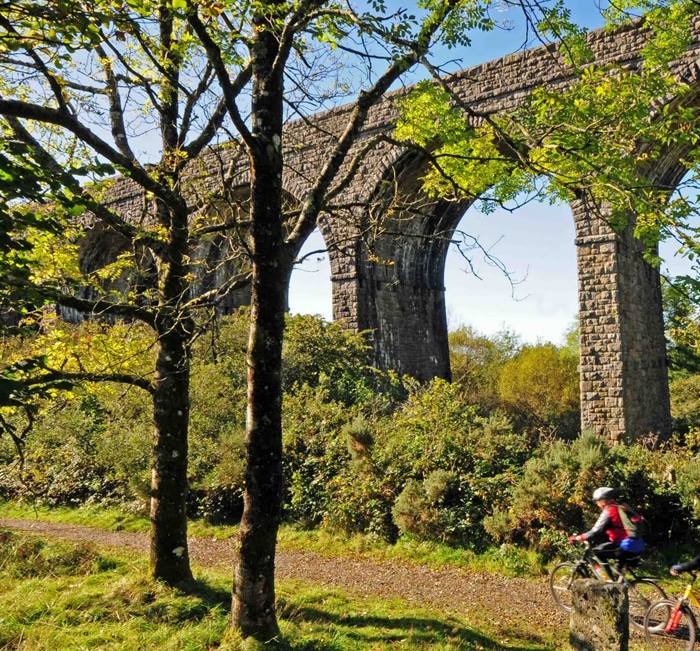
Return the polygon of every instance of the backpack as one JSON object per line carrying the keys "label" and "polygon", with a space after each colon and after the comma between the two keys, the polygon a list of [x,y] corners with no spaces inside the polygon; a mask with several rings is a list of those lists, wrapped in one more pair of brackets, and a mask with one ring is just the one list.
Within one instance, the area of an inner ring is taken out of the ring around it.
{"label": "backpack", "polygon": [[628,538],[643,538],[646,527],[644,518],[633,510],[626,504],[618,504],[618,512]]}

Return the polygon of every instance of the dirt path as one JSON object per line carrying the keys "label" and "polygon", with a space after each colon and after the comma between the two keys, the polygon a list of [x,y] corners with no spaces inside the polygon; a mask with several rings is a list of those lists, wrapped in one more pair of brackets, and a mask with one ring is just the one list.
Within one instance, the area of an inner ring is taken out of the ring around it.
{"label": "dirt path", "polygon": [[[276,576],[281,579],[296,579],[318,585],[348,589],[362,596],[368,595],[403,599],[415,605],[432,605],[470,620],[469,612],[479,612],[478,620],[483,620],[483,613],[492,613],[490,620],[495,628],[505,634],[531,629],[533,620],[541,622],[542,633],[558,636],[568,627],[568,618],[556,609],[549,593],[546,579],[520,579],[473,572],[457,568],[436,570],[421,566],[348,558],[331,558],[310,551],[306,552],[278,552],[276,562]],[[144,533],[111,532],[82,526],[40,521],[0,518],[0,527],[90,542],[148,553],[148,536]],[[232,568],[230,543],[209,538],[190,538],[190,555],[194,566]],[[493,604],[500,604],[502,608],[494,611]]]}

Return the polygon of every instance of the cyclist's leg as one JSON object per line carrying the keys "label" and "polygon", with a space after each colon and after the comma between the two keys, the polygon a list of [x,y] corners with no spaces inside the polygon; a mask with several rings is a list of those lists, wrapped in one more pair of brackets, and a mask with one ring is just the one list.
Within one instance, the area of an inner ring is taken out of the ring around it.
{"label": "cyclist's leg", "polygon": [[600,544],[593,548],[593,553],[601,562],[601,566],[611,580],[614,580],[613,572],[610,566],[610,561],[617,558],[617,555],[619,551],[619,544],[609,541]]}
{"label": "cyclist's leg", "polygon": [[626,570],[636,568],[641,562],[641,552],[631,552],[620,548],[618,552],[615,568],[620,574],[624,573]]}

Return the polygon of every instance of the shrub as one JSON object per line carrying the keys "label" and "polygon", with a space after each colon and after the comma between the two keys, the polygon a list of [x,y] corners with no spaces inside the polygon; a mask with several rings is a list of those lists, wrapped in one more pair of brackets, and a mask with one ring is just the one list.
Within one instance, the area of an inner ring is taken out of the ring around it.
{"label": "shrub", "polygon": [[63,505],[72,506],[87,503],[98,503],[124,499],[129,493],[126,480],[114,471],[103,454],[104,424],[108,415],[95,395],[85,393],[57,406],[48,405],[37,414],[32,431],[28,434],[23,465],[12,463],[14,451],[5,444],[4,457],[6,462],[0,469],[0,483],[2,494],[11,497],[22,497],[34,500],[53,506]]}
{"label": "shrub", "polygon": [[434,540],[437,532],[438,516],[438,510],[429,497],[422,483],[415,480],[409,480],[406,484],[394,503],[392,510],[393,521],[402,533],[414,535],[422,539]]}
{"label": "shrub", "polygon": [[285,391],[293,391],[297,387],[322,387],[326,391],[328,400],[349,405],[369,402],[375,398],[376,379],[381,375],[369,367],[370,351],[366,333],[355,333],[337,322],[329,323],[317,316],[305,315],[287,316],[283,354],[283,384]]}
{"label": "shrub", "polygon": [[[609,446],[604,440],[590,433],[586,433],[572,443],[557,441],[545,445],[540,452],[526,462],[523,474],[512,493],[512,500],[507,509],[485,523],[488,531],[500,542],[525,541],[536,548],[542,536],[542,531],[559,531],[572,532],[584,530],[587,515],[594,515],[590,506],[590,496],[595,487],[604,484]],[[507,521],[511,527],[504,526]]]}
{"label": "shrub", "polygon": [[[441,380],[435,381],[413,392],[406,403],[393,414],[377,424],[373,457],[375,473],[383,481],[383,493],[400,504],[394,510],[396,524],[403,530],[431,539],[480,548],[488,542],[482,524],[484,517],[505,501],[516,476],[529,453],[530,440],[513,432],[507,417],[496,415],[488,419],[479,416],[476,406],[468,404],[460,387]],[[413,481],[422,487],[430,517],[419,516],[422,502],[412,509],[408,505],[408,495],[415,494],[416,488]],[[418,522],[431,522],[420,534],[408,523],[413,517]]]}
{"label": "shrub", "polygon": [[289,521],[296,522],[305,527],[317,526],[327,519],[330,506],[335,498],[333,484],[336,477],[350,466],[351,457],[345,437],[342,432],[344,426],[352,419],[356,412],[328,399],[328,394],[324,388],[301,387],[293,394],[285,393],[283,407],[283,439],[284,449],[283,462],[286,492],[285,507],[285,518]]}
{"label": "shrub", "polygon": [[550,343],[524,347],[514,358],[503,365],[498,380],[499,397],[512,416],[524,426],[534,427],[544,433],[553,433],[560,438],[571,439],[578,435],[580,418],[578,358],[569,348],[559,348]]}
{"label": "shrub", "polygon": [[457,473],[444,470],[435,470],[428,475],[423,483],[412,480],[408,482],[394,504],[392,514],[394,522],[402,533],[412,534],[420,539],[452,544],[467,543],[480,528],[481,524],[472,518],[475,511],[473,507],[474,495],[469,493],[470,487]]}
{"label": "shrub", "polygon": [[592,492],[597,486],[608,485],[618,488],[619,498],[646,517],[650,529],[645,538],[653,544],[688,534],[688,516],[668,471],[668,457],[661,452],[648,450],[639,445],[623,446],[611,446],[606,440],[591,433],[584,433],[580,438],[570,443],[557,441],[542,447],[525,465],[524,472],[513,492],[511,503],[486,520],[485,526],[495,539],[504,542],[524,541],[539,550],[555,552],[566,534],[588,530],[600,514],[591,499]]}

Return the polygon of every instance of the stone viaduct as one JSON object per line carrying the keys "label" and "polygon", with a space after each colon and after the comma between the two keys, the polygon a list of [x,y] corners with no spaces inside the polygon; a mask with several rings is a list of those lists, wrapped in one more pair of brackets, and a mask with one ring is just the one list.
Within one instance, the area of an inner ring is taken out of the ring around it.
{"label": "stone viaduct", "polygon": [[[350,328],[373,331],[375,364],[425,380],[450,376],[443,274],[447,250],[455,230],[468,205],[428,199],[421,192],[419,179],[427,164],[424,159],[381,138],[390,133],[397,119],[399,90],[374,108],[355,151],[364,148],[362,159],[352,170],[350,182],[339,192],[336,209],[328,212],[319,225],[330,255],[333,293],[333,319],[342,319]],[[670,430],[670,414],[659,273],[642,259],[643,246],[628,232],[616,233],[600,217],[588,212],[584,205],[572,205],[578,266],[582,424],[620,443],[649,435],[666,436]],[[536,86],[566,84],[567,70],[555,48],[548,46],[518,53],[459,72],[449,82],[476,114],[494,114],[515,108]],[[345,125],[349,107],[342,107],[288,124],[285,133],[286,164],[285,185],[292,203],[303,195]],[[632,27],[615,32],[595,31],[589,36],[597,65],[613,62],[635,67],[645,37],[642,30]],[[671,152],[648,173],[658,182],[675,187],[685,173],[680,152]],[[230,188],[244,196],[248,185],[246,158],[227,153]],[[115,201],[123,214],[138,213],[142,203],[126,182],[114,190]],[[698,82],[698,41],[677,64],[677,75],[693,83]],[[221,247],[215,242],[198,255],[224,258]],[[227,307],[246,301],[245,295],[236,295]],[[226,274],[225,266],[216,273]]]}

